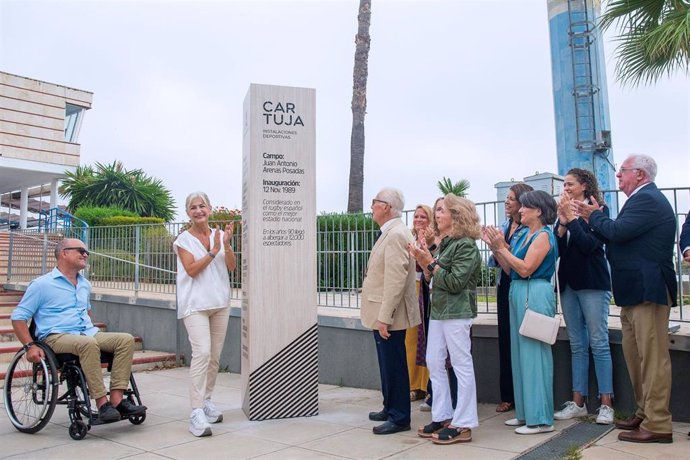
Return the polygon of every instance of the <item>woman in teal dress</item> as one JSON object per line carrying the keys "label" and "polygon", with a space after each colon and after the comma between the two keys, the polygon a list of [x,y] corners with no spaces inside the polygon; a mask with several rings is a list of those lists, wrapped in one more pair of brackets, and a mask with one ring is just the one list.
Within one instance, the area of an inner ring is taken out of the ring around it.
{"label": "woman in teal dress", "polygon": [[509,297],[511,346],[516,418],[506,421],[506,425],[516,427],[517,434],[535,434],[553,431],[553,362],[551,346],[538,340],[521,336],[519,329],[525,313],[526,300],[533,311],[554,317],[556,310],[556,301],[551,279],[554,273],[557,256],[557,245],[555,236],[549,227],[557,218],[557,206],[555,201],[547,192],[537,190],[522,194],[520,198],[521,223],[529,228],[515,243],[512,250],[506,243],[499,229],[488,227],[484,230],[483,240],[490,246],[502,268],[512,277]]}

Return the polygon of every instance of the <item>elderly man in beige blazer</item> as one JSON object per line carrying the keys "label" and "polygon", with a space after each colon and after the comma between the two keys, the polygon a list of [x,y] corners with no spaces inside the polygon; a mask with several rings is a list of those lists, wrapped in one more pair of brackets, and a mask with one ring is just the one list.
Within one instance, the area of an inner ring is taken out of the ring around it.
{"label": "elderly man in beige blazer", "polygon": [[415,292],[415,261],[408,255],[407,244],[413,241],[412,234],[400,218],[404,204],[404,197],[398,189],[384,188],[373,198],[371,206],[374,221],[381,227],[381,234],[371,252],[363,285],[361,301],[361,321],[364,326],[373,330],[379,364],[383,397],[383,410],[369,413],[370,420],[385,422],[373,428],[374,434],[390,434],[410,429],[409,379],[406,360],[405,337],[406,330],[421,323],[417,298]]}

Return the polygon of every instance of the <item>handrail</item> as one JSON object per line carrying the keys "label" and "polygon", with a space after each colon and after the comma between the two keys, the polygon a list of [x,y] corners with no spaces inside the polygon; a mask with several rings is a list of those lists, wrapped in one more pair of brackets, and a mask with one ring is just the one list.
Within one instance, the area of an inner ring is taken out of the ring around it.
{"label": "handrail", "polygon": [[43,212],[39,213],[38,225],[39,231],[52,232],[62,229],[73,230],[78,229],[77,232],[82,234],[78,238],[88,245],[88,233],[89,225],[81,219],[58,207],[50,208],[46,213]]}

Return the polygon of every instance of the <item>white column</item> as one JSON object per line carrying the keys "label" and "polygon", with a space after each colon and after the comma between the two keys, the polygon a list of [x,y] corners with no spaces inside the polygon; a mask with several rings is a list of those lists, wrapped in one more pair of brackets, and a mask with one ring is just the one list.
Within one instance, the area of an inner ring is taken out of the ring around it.
{"label": "white column", "polygon": [[20,204],[20,218],[19,227],[24,230],[27,226],[28,206],[28,187],[24,186],[21,187]]}
{"label": "white column", "polygon": [[51,209],[56,207],[57,205],[57,198],[59,182],[59,179],[52,179],[50,185],[50,207]]}

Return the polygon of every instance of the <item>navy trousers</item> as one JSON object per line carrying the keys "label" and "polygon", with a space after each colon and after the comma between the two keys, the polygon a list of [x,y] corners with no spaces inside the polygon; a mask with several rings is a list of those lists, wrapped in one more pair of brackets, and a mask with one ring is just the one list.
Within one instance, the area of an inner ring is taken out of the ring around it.
{"label": "navy trousers", "polygon": [[378,330],[373,330],[379,364],[384,410],[388,416],[388,420],[398,425],[409,425],[411,420],[410,415],[411,408],[409,395],[410,391],[409,380],[406,357],[405,338],[406,330],[390,331],[389,339],[383,339],[380,335]]}

